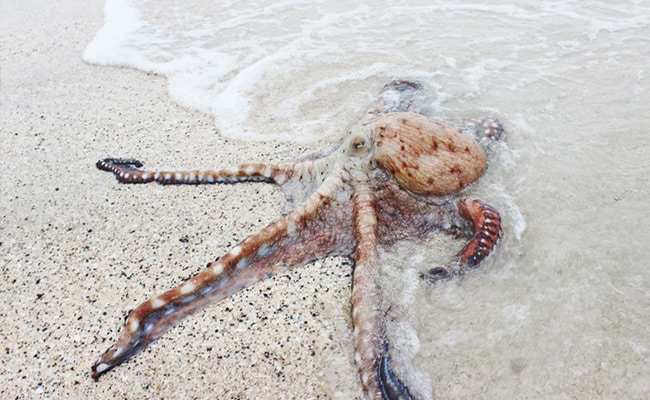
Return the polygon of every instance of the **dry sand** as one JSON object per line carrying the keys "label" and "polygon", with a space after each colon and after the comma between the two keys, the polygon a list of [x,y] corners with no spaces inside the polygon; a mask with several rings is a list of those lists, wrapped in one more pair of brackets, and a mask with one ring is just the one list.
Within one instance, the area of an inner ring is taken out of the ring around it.
{"label": "dry sand", "polygon": [[236,243],[280,215],[283,202],[281,194],[269,185],[242,184],[234,186],[176,187],[119,185],[112,176],[95,168],[96,159],[108,156],[134,156],[153,167],[214,168],[247,160],[286,159],[303,154],[306,148],[274,143],[248,143],[220,138],[209,116],[181,108],[169,99],[164,78],[129,69],[87,65],[80,60],[84,49],[102,23],[103,0],[85,2],[34,0],[2,3],[0,13],[1,84],[0,233],[0,303],[2,351],[0,357],[0,398],[125,398],[129,399],[170,398],[249,399],[359,397],[348,319],[350,265],[338,260],[323,260],[251,287],[185,321],[138,357],[94,382],[89,375],[91,363],[118,337],[125,314],[141,302],[184,281]]}

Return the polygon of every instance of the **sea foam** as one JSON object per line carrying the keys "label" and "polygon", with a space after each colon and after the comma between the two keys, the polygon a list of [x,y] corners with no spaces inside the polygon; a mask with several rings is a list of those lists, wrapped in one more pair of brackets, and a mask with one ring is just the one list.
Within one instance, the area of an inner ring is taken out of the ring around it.
{"label": "sea foam", "polygon": [[[254,7],[233,3],[206,4],[198,1],[189,1],[180,6],[170,1],[108,0],[105,7],[105,23],[84,53],[84,60],[91,63],[128,66],[168,76],[170,94],[179,104],[212,114],[222,134],[238,138],[306,141],[339,134],[352,119],[365,108],[383,84],[394,77],[407,77],[435,81],[441,54],[433,40],[438,30],[426,20],[444,5],[422,5],[398,6],[382,2],[371,2],[350,7],[346,2],[313,3],[305,1],[263,2]],[[413,24],[422,27],[424,31],[413,31]]]}
{"label": "sea foam", "polygon": [[[577,3],[549,4],[528,0],[501,4],[492,2],[370,1],[352,4],[339,0],[318,2],[297,0],[257,2],[255,6],[233,1],[208,2],[190,0],[180,3],[174,1],[108,0],[104,9],[105,23],[85,51],[83,59],[91,63],[128,66],[168,76],[170,96],[181,105],[212,114],[222,135],[241,138],[303,141],[338,136],[368,104],[384,83],[394,77],[420,79],[435,86],[438,103],[432,104],[437,112],[468,107],[475,110],[490,105],[490,99],[481,97],[491,86],[499,85],[512,92],[538,81],[556,77],[572,68],[557,61],[578,55],[586,62],[603,32],[618,31],[646,26],[649,20],[637,6],[617,7],[601,2],[587,6]],[[572,66],[579,65],[581,60],[571,60]],[[532,23],[539,25],[537,30],[529,29]]]}

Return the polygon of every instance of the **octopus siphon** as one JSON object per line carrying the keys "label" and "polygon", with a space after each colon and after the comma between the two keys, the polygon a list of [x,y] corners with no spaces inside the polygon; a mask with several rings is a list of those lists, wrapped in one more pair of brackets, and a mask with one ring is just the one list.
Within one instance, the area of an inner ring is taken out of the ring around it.
{"label": "octopus siphon", "polygon": [[139,353],[184,318],[252,284],[299,265],[332,255],[348,257],[354,262],[351,301],[355,363],[363,390],[370,399],[413,399],[414,394],[391,366],[391,346],[387,337],[379,283],[378,246],[390,244],[402,239],[422,238],[434,229],[466,233],[469,240],[451,265],[433,267],[425,276],[429,283],[462,275],[480,264],[495,249],[501,234],[500,212],[481,200],[461,197],[465,190],[485,173],[490,143],[501,138],[503,130],[498,120],[488,118],[462,121],[454,125],[435,121],[419,113],[422,84],[413,81],[395,80],[386,85],[374,105],[351,126],[336,147],[292,162],[268,163],[246,163],[228,169],[185,171],[147,171],[137,159],[109,158],[96,162],[99,169],[112,172],[120,183],[201,184],[252,182],[274,183],[282,189],[287,198],[287,209],[284,215],[229,250],[227,254],[207,265],[206,269],[178,286],[141,304],[129,313],[120,339],[106,351],[92,367],[91,375],[95,379]]}

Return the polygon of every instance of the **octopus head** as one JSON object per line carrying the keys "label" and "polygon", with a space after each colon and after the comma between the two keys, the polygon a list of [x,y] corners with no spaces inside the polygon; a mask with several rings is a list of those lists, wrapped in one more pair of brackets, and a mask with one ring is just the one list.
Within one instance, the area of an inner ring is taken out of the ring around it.
{"label": "octopus head", "polygon": [[485,171],[487,165],[485,151],[473,138],[453,127],[433,121],[422,115],[409,112],[396,112],[382,115],[368,123],[373,135],[368,139],[363,135],[352,137],[350,150],[357,144],[361,150],[372,146],[370,151],[376,165],[391,174],[401,187],[415,194],[427,196],[446,196],[460,191],[478,179]]}

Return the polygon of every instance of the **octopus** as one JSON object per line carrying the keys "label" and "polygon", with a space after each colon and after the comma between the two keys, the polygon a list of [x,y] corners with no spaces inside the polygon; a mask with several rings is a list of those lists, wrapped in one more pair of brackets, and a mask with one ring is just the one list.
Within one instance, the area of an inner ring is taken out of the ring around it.
{"label": "octopus", "polygon": [[269,163],[246,163],[228,169],[183,171],[147,171],[139,160],[127,158],[109,158],[98,161],[96,165],[101,170],[112,172],[120,183],[129,184],[157,183],[190,185],[247,182],[264,182],[277,184],[286,195],[287,205],[284,215],[234,247],[195,276],[176,287],[141,304],[127,315],[121,338],[104,353],[91,369],[91,376],[95,379],[141,352],[184,318],[252,284],[297,266],[328,256],[348,256],[353,262],[351,306],[355,363],[363,390],[368,398],[378,400],[413,399],[413,392],[393,368],[379,281],[380,267],[378,248],[400,240],[424,238],[432,230],[466,233],[468,242],[449,266],[435,266],[423,274],[427,282],[436,282],[463,275],[480,264],[495,250],[501,234],[500,213],[484,201],[462,197],[463,193],[486,172],[490,144],[501,138],[503,130],[498,120],[489,118],[466,120],[453,125],[433,120],[420,113],[421,83],[396,79],[385,86],[378,99],[347,131],[338,144],[329,149],[291,162]]}

